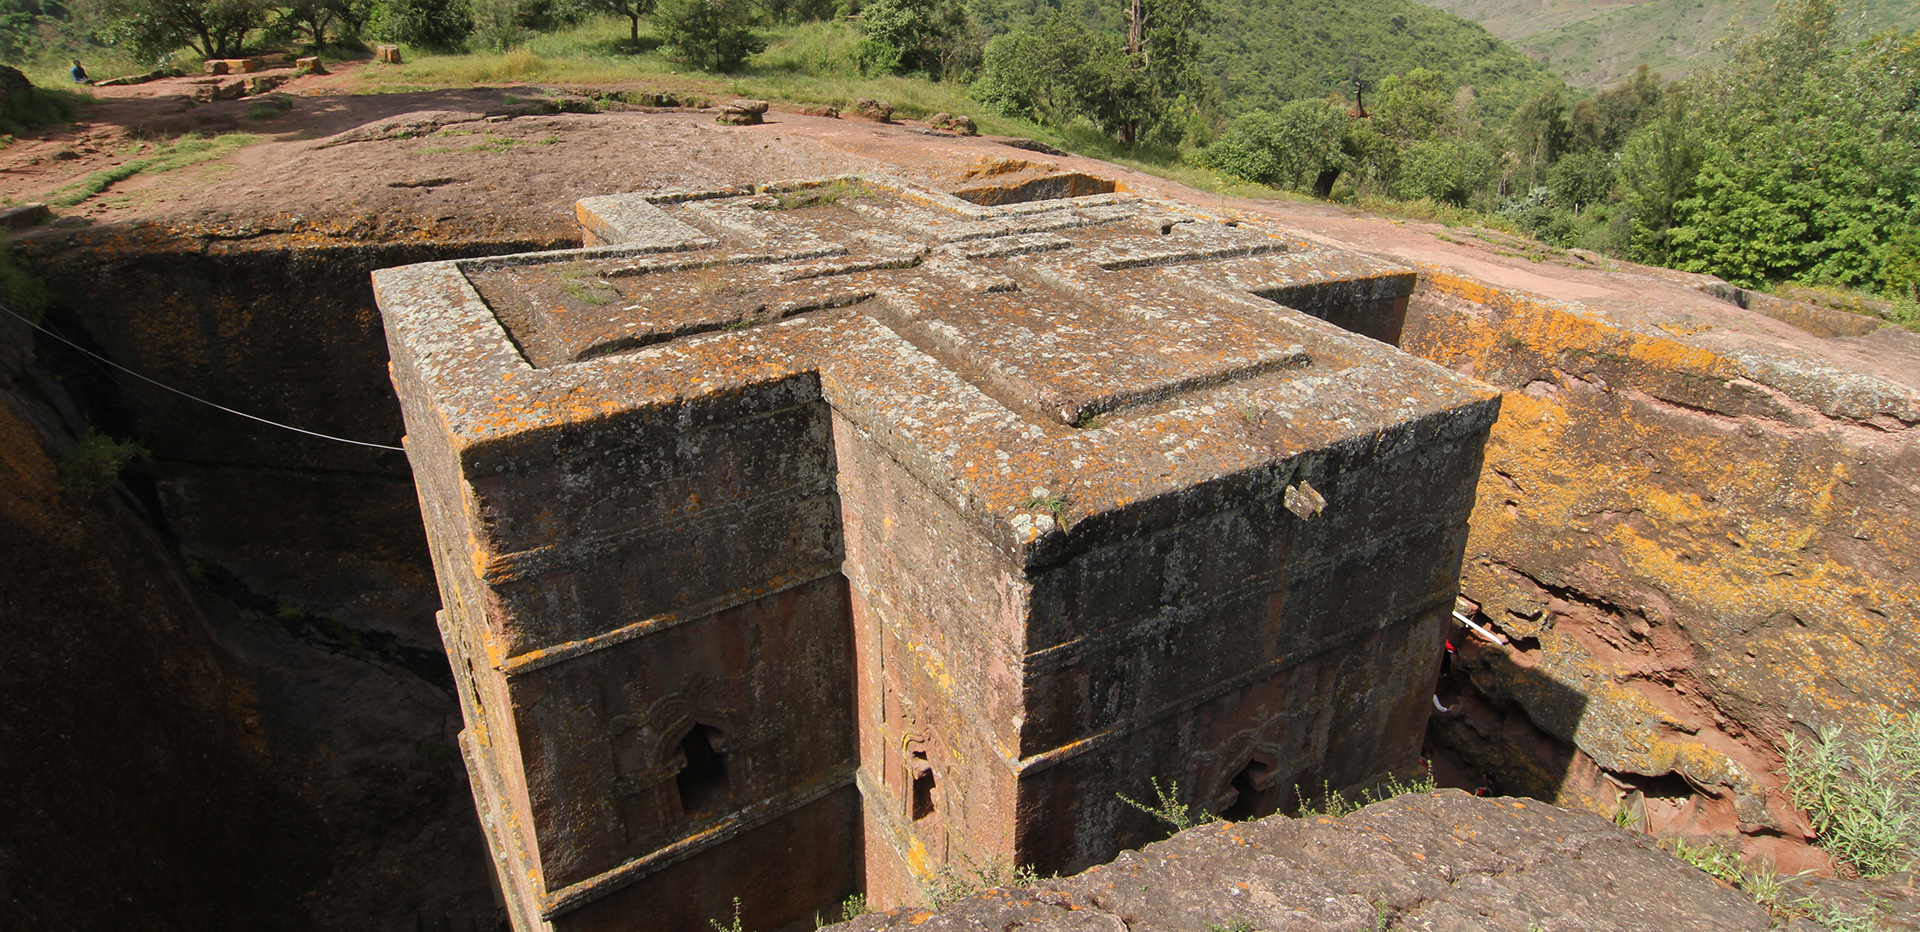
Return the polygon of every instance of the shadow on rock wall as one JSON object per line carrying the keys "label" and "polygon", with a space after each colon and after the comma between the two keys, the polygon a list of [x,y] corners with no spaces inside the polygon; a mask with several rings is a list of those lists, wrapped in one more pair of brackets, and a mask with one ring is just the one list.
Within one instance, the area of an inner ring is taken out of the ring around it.
{"label": "shadow on rock wall", "polygon": [[1587,706],[1584,694],[1538,669],[1539,645],[1529,639],[1494,644],[1455,620],[1449,628],[1448,654],[1437,689],[1437,705],[1428,722],[1427,752],[1437,783],[1482,795],[1515,795],[1555,801],[1568,791],[1580,793],[1596,790],[1603,776],[1571,742]]}

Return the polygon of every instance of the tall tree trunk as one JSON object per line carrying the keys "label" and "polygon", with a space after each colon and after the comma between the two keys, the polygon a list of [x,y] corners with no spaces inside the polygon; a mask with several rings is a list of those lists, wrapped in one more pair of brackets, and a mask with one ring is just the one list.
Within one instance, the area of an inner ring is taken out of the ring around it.
{"label": "tall tree trunk", "polygon": [[630,14],[630,40],[637,50],[639,38],[638,31],[640,18],[638,13]]}
{"label": "tall tree trunk", "polygon": [[1128,33],[1126,49],[1129,55],[1141,59],[1144,63],[1146,56],[1144,38],[1147,16],[1143,0],[1130,0],[1127,11]]}

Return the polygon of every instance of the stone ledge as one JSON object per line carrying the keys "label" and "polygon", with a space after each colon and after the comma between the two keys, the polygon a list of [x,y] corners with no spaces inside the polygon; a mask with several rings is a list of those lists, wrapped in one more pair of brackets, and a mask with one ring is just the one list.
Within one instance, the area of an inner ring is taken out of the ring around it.
{"label": "stone ledge", "polygon": [[1484,799],[1446,790],[1378,802],[1343,818],[1275,818],[1197,827],[1072,877],[1015,889],[994,889],[934,911],[908,907],[829,927],[837,932],[969,932],[1020,927],[1025,932],[1101,929],[1117,932],[1210,932],[1221,929],[1287,930],[1294,932],[1379,929],[1650,932],[1768,929],[1769,915],[1747,897],[1654,847],[1649,837],[1620,830],[1604,819],[1521,798]]}

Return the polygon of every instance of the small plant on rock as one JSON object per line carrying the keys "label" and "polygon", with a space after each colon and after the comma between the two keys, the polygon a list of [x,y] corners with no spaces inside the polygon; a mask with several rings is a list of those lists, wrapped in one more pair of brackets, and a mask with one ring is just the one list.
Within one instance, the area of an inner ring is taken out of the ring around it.
{"label": "small plant on rock", "polygon": [[730,924],[723,925],[718,920],[708,919],[713,932],[745,932],[741,917],[741,906],[739,897],[732,899],[733,911]]}
{"label": "small plant on rock", "polygon": [[936,908],[994,888],[1031,886],[1042,879],[1030,865],[1014,866],[1002,858],[995,857],[982,866],[963,855],[964,865],[959,869],[949,866],[941,868],[922,885],[922,893],[928,904]]}
{"label": "small plant on rock", "polygon": [[57,469],[63,488],[70,494],[82,499],[93,499],[113,487],[121,470],[134,459],[147,460],[150,452],[136,441],[117,441],[89,429],[88,435],[59,457]]}
{"label": "small plant on rock", "polygon": [[1136,800],[1121,794],[1116,794],[1121,801],[1154,817],[1172,828],[1176,832],[1218,821],[1218,817],[1197,806],[1191,806],[1180,801],[1178,781],[1172,781],[1164,788],[1158,783],[1157,778],[1150,778],[1150,785],[1156,797],[1156,803],[1151,805]]}
{"label": "small plant on rock", "polygon": [[1920,862],[1920,762],[1920,713],[1895,714],[1882,708],[1867,733],[1852,741],[1844,741],[1840,728],[1823,729],[1815,742],[1805,743],[1790,733],[1785,747],[1785,769],[1792,803],[1808,811],[1819,846],[1850,864],[1861,876],[1874,877],[1905,870]]}

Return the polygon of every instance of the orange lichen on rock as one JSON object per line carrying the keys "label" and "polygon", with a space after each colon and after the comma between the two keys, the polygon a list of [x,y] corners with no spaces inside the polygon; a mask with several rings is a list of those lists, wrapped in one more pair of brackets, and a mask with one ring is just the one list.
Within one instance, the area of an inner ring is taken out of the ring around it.
{"label": "orange lichen on rock", "polygon": [[[1920,387],[1847,371],[1813,353],[1756,344],[1729,322],[1622,315],[1490,289],[1435,268],[1410,312],[1408,349],[1507,390],[1480,481],[1461,589],[1483,618],[1516,641],[1510,649],[1469,643],[1468,679],[1497,708],[1515,709],[1573,753],[1478,736],[1467,718],[1439,722],[1489,770],[1501,769],[1508,788],[1605,812],[1645,804],[1655,830],[1696,834],[1739,831],[1757,839],[1806,839],[1806,823],[1782,798],[1779,747],[1793,727],[1865,726],[1875,707],[1903,708],[1920,698],[1920,644],[1912,638],[1920,596],[1920,447],[1912,439],[1920,417]],[[1671,773],[1698,789],[1677,796],[1647,781]],[[1896,333],[1889,349],[1913,354]]]}

